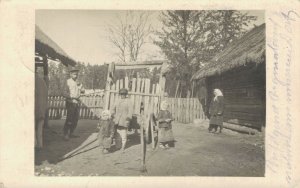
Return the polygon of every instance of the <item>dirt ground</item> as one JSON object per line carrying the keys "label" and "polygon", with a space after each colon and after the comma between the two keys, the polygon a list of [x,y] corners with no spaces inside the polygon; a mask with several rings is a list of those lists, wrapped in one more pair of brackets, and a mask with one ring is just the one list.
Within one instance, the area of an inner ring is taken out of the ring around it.
{"label": "dirt ground", "polygon": [[64,120],[50,120],[50,129],[45,130],[45,148],[41,151],[35,152],[35,175],[38,176],[249,176],[253,177],[264,176],[265,168],[265,156],[263,134],[249,135],[237,133],[229,130],[225,130],[220,134],[207,133],[207,120],[193,124],[184,124],[174,123],[173,128],[174,136],[176,140],[175,147],[165,150],[158,148],[153,150],[150,143],[147,147],[146,162],[146,172],[141,172],[141,149],[139,136],[133,134],[129,136],[128,146],[124,153],[118,151],[108,154],[103,154],[97,144],[95,143],[86,148],[83,152],[75,156],[62,161],[59,160],[62,156],[76,148],[93,133],[97,131],[97,120],[80,120],[75,133],[81,136],[78,138],[73,138],[68,141],[64,141],[61,134]]}

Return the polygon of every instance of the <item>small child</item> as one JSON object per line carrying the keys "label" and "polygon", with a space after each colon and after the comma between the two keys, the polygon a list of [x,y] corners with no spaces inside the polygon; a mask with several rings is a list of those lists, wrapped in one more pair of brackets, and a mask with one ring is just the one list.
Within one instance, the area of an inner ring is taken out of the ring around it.
{"label": "small child", "polygon": [[159,125],[158,123],[159,131],[159,147],[165,149],[167,149],[171,146],[169,145],[173,145],[174,141],[174,139],[172,129],[172,125],[171,123],[173,120],[171,113],[167,110],[168,106],[168,102],[167,101],[163,101],[161,104],[161,109],[158,115],[158,119]]}
{"label": "small child", "polygon": [[105,154],[109,153],[112,143],[115,132],[115,127],[114,123],[111,118],[111,114],[109,110],[106,110],[102,111],[101,117],[98,125],[99,131],[98,135],[99,145],[103,147],[103,153]]}

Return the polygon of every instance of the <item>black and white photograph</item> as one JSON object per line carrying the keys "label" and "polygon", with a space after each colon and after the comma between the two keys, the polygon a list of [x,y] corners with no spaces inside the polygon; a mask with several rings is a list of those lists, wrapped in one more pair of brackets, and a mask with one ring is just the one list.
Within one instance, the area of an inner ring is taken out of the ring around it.
{"label": "black and white photograph", "polygon": [[35,14],[35,55],[34,122],[34,176],[41,176],[210,176],[265,177],[266,82],[266,30],[264,10],[84,10],[36,9]]}

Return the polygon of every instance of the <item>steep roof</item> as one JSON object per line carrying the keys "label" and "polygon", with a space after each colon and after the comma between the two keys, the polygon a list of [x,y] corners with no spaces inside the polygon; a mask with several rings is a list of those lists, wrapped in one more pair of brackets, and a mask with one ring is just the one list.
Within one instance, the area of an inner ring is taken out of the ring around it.
{"label": "steep roof", "polygon": [[59,46],[50,38],[37,26],[35,26],[35,52],[39,54],[47,54],[49,58],[56,60],[57,59],[61,61],[65,66],[69,65],[73,66],[76,65],[76,62],[65,53],[63,49]]}
{"label": "steep roof", "polygon": [[241,37],[241,38],[234,41],[224,50],[218,54],[208,63],[203,68],[198,71],[192,76],[192,80],[200,79],[206,77],[212,76],[218,74],[220,74],[231,69],[238,67],[243,66],[250,63],[251,64],[255,63],[257,64],[261,63],[265,61],[265,24],[263,24],[257,27],[256,27]]}

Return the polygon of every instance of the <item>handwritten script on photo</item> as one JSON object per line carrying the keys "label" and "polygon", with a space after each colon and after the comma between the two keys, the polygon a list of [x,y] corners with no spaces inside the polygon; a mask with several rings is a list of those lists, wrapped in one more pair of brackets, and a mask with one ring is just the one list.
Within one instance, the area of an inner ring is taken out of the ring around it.
{"label": "handwritten script on photo", "polygon": [[291,143],[293,136],[293,121],[291,105],[293,102],[292,89],[293,81],[291,75],[292,75],[293,67],[296,62],[295,55],[296,51],[293,39],[297,34],[295,30],[297,24],[299,24],[300,18],[299,13],[293,10],[288,11],[278,12],[273,12],[268,19],[270,22],[269,27],[271,35],[267,36],[267,47],[272,55],[268,57],[267,61],[272,63],[268,67],[269,75],[268,76],[271,80],[267,96],[268,105],[270,105],[271,110],[269,115],[271,120],[270,125],[266,135],[267,145],[270,149],[267,153],[268,157],[267,158],[266,168],[274,175],[281,173],[283,168],[284,170],[286,184],[293,184],[292,174],[293,168],[292,162],[293,158],[292,153],[293,148]]}

